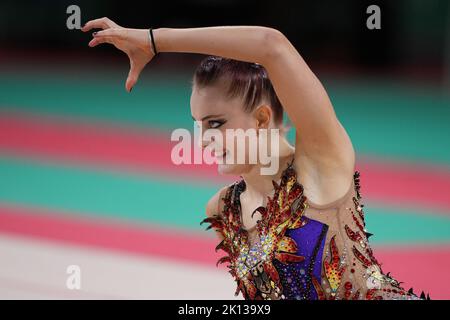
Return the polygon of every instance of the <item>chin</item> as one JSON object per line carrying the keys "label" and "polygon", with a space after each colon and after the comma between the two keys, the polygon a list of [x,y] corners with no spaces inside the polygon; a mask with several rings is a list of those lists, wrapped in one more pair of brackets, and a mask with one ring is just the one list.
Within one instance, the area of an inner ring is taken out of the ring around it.
{"label": "chin", "polygon": [[218,173],[222,175],[241,175],[241,174],[246,172],[247,166],[248,165],[236,164],[218,164]]}

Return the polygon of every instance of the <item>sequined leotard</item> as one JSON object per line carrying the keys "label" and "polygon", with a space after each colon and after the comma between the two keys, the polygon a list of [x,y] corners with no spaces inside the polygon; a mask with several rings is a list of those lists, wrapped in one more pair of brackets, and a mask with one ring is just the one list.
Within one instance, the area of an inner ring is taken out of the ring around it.
{"label": "sequined leotard", "polygon": [[282,173],[280,183],[273,182],[275,191],[273,197],[268,197],[267,206],[257,208],[263,218],[257,222],[255,233],[243,228],[241,220],[240,195],[245,189],[245,183],[243,179],[229,186],[223,199],[223,208],[219,214],[206,218],[202,222],[211,223],[208,229],[213,228],[222,234],[224,238],[217,247],[228,253],[217,263],[228,263],[228,267],[237,284],[236,295],[240,293],[247,299],[419,299],[411,290],[407,291],[400,286],[399,282],[383,272],[368,242],[369,233],[365,230],[364,213],[360,193],[359,172],[355,171],[351,186],[343,197],[325,206],[320,206],[309,201],[303,193],[303,187],[297,180],[297,175],[291,161]]}

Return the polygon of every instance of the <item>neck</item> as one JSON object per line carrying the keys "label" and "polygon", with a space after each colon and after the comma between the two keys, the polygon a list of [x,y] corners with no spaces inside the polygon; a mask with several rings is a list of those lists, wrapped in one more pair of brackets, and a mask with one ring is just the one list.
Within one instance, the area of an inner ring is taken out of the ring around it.
{"label": "neck", "polygon": [[261,164],[256,164],[247,172],[241,175],[245,183],[246,187],[245,192],[248,196],[260,198],[265,198],[273,189],[272,179],[273,180],[278,182],[281,177],[282,172],[286,169],[287,165],[292,159],[294,155],[295,150],[287,141],[283,136],[280,140],[280,151],[278,161],[278,169],[276,173],[272,175],[261,175]]}

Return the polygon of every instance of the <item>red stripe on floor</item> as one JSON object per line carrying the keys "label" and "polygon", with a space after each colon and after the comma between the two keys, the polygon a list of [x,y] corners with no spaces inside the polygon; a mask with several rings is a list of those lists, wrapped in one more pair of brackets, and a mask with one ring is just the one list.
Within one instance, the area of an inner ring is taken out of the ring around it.
{"label": "red stripe on floor", "polygon": [[[198,263],[212,267],[223,252],[214,253],[214,248],[218,243],[218,239],[209,236],[177,229],[171,230],[153,226],[144,226],[127,225],[122,222],[103,222],[87,219],[75,218],[42,210],[33,210],[4,205],[0,205],[0,232],[9,233],[60,241],[80,245],[110,249],[127,252],[148,255],[192,263]],[[430,293],[431,297],[435,299],[450,299],[450,245],[441,246],[406,248],[399,247],[395,248],[383,247],[375,250],[376,255],[385,272],[390,271],[394,277],[404,282],[404,288],[414,287],[415,292],[423,290]]]}
{"label": "red stripe on floor", "polygon": [[168,229],[157,226],[148,225],[144,226],[127,223],[122,221],[100,220],[70,216],[63,213],[56,213],[45,210],[29,209],[1,204],[0,209],[0,232],[11,233],[54,240],[86,246],[98,247],[139,254],[155,256],[195,263],[214,265],[215,258],[214,249],[214,241],[212,237],[204,236],[197,233],[179,229]]}
{"label": "red stripe on floor", "polygon": [[367,158],[363,158],[358,163],[358,169],[361,173],[361,180],[362,186],[361,191],[363,196],[367,196],[372,201],[378,201],[386,205],[391,205],[413,208],[417,205],[421,206],[416,211],[424,209],[442,211],[450,214],[450,170],[438,166],[414,164],[403,162],[396,162],[384,160],[375,160]]}
{"label": "red stripe on floor", "polygon": [[[145,129],[126,128],[103,124],[76,123],[66,120],[26,116],[22,114],[8,114],[0,116],[0,153],[11,153],[18,156],[44,158],[49,161],[56,159],[77,164],[98,165],[102,167],[111,166],[120,171],[132,170],[141,173],[158,173],[179,178],[213,180],[219,183],[227,183],[235,181],[236,177],[218,175],[215,165],[174,165],[171,160],[171,151],[175,143],[170,141],[170,134]],[[425,211],[450,212],[450,170],[429,165],[416,165],[364,159],[356,165],[361,172],[362,195],[367,200],[400,206],[425,208]]]}
{"label": "red stripe on floor", "polygon": [[382,264],[382,268],[384,272],[390,272],[393,277],[403,283],[401,284],[405,289],[414,288],[414,293],[419,294],[423,291],[429,294],[431,299],[450,299],[450,245],[445,246],[429,247],[409,247],[405,248],[387,247],[380,247],[374,250],[377,258]]}
{"label": "red stripe on floor", "polygon": [[111,167],[123,171],[132,171],[140,173],[158,173],[162,171],[166,176],[209,179],[213,177],[218,182],[234,182],[236,177],[218,175],[216,165],[197,164],[175,165],[171,160],[171,152],[176,143],[170,140],[170,134],[155,130],[124,127],[108,124],[76,122],[43,116],[36,117],[20,113],[2,113],[0,117],[0,153],[3,153],[42,159],[51,161],[56,159],[69,163],[93,165],[99,165],[103,167]]}

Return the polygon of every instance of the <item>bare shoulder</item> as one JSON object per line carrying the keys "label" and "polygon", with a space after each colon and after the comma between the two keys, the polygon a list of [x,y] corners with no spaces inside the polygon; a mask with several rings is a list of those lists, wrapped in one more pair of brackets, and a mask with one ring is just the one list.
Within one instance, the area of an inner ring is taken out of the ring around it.
{"label": "bare shoulder", "polygon": [[[213,195],[209,200],[206,205],[206,215],[209,217],[218,216],[222,214],[223,206],[223,199],[225,196],[227,191],[230,186],[224,186]],[[216,230],[216,233],[219,238],[223,241],[224,237],[220,230]]]}
{"label": "bare shoulder", "polygon": [[225,196],[228,189],[231,185],[227,185],[218,190],[208,201],[206,207],[206,214],[209,218],[210,217],[221,214],[223,206],[223,199]]}

